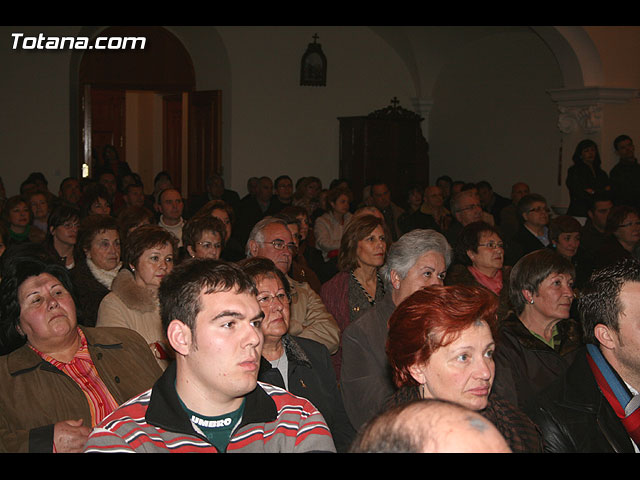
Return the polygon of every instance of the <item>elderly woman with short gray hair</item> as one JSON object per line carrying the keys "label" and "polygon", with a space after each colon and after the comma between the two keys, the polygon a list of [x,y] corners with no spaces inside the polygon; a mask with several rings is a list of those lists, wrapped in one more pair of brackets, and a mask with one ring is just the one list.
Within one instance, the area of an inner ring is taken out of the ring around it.
{"label": "elderly woman with short gray hair", "polygon": [[513,267],[510,277],[509,291],[513,312],[504,319],[498,330],[494,358],[496,369],[494,388],[505,400],[526,411],[527,402],[562,374],[571,363],[583,341],[579,323],[569,317],[574,296],[573,285],[575,269],[569,260],[550,249],[540,249],[524,256]]}
{"label": "elderly woman with short gray hair", "polygon": [[433,285],[442,285],[452,258],[452,250],[444,236],[435,230],[425,229],[417,229],[403,235],[390,247],[386,262],[381,271],[388,288],[382,301],[345,329],[342,339],[342,353],[341,388],[346,409],[353,426],[357,429],[381,410],[395,391],[385,350],[387,330],[387,321],[397,306],[406,298],[419,289]]}

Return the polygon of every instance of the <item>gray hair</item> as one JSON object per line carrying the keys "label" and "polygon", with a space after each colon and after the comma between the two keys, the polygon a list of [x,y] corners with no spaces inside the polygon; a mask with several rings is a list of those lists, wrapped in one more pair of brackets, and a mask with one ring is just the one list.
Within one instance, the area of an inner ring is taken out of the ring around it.
{"label": "gray hair", "polygon": [[470,196],[475,198],[479,198],[477,193],[473,190],[464,190],[459,192],[452,198],[451,205],[451,213],[455,215],[459,210],[459,206],[462,199]]}
{"label": "gray hair", "polygon": [[391,246],[387,254],[387,260],[381,271],[387,283],[391,283],[391,271],[394,270],[402,279],[406,278],[408,272],[415,264],[422,255],[431,251],[442,254],[444,258],[447,269],[451,263],[453,254],[452,249],[444,236],[440,233],[434,230],[428,229],[415,229],[403,235],[395,242]]}
{"label": "gray hair", "polygon": [[264,241],[264,236],[263,232],[266,227],[272,224],[279,224],[283,226],[288,229],[288,222],[281,218],[277,218],[273,216],[267,216],[262,219],[255,224],[250,233],[246,244],[245,249],[246,256],[250,258],[252,256],[250,250],[250,242],[253,241],[260,243]]}

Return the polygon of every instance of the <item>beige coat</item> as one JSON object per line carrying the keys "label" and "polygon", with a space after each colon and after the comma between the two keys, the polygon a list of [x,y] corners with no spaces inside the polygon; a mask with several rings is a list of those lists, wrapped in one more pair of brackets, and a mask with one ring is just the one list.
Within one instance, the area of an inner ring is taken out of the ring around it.
{"label": "beige coat", "polygon": [[170,351],[162,325],[159,310],[159,304],[156,296],[147,289],[136,284],[133,274],[129,270],[123,269],[118,274],[112,284],[112,291],[104,297],[98,310],[96,327],[121,327],[128,328],[137,332],[146,340],[162,368],[166,368],[168,361],[160,358],[156,344],[159,343],[166,352]]}
{"label": "beige coat", "polygon": [[287,278],[291,287],[291,305],[290,309],[291,315],[290,321],[289,334],[294,336],[298,336],[316,341],[326,346],[331,354],[335,354],[340,343],[340,329],[335,319],[327,310],[319,295],[305,282],[299,282],[288,277]]}

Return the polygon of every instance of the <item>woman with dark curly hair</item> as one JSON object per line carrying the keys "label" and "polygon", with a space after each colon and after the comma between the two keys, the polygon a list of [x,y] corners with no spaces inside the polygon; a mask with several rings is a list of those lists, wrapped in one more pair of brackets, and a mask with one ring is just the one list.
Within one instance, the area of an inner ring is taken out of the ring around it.
{"label": "woman with dark curly hair", "polygon": [[95,326],[98,308],[103,298],[110,292],[112,283],[122,266],[121,257],[121,245],[119,229],[114,218],[108,215],[101,215],[97,214],[88,216],[81,220],[75,249],[76,265],[70,272],[75,287],[78,293],[77,304],[79,312],[79,321],[82,325]]}
{"label": "woman with dark curly hair", "polygon": [[389,328],[386,348],[394,382],[398,389],[390,404],[395,405],[419,398],[444,400],[459,404],[481,414],[496,426],[514,452],[541,452],[541,439],[535,427],[525,414],[499,396],[492,388],[496,369],[493,358],[496,347],[495,339],[497,299],[489,290],[481,287],[451,286],[431,286],[414,293],[399,305],[389,319]]}
{"label": "woman with dark curly hair", "polygon": [[13,256],[3,268],[3,278],[0,284],[0,374],[0,444],[7,452],[61,453],[82,451],[92,428],[122,403],[152,386],[161,372],[144,341],[137,333],[123,329],[101,329],[78,326],[73,286],[66,269],[61,265],[27,257]]}

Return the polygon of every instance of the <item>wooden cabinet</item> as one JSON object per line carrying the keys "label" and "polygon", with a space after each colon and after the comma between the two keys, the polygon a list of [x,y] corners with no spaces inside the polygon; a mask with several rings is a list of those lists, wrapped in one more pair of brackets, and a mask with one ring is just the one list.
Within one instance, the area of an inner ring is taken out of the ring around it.
{"label": "wooden cabinet", "polygon": [[416,183],[426,186],[429,181],[429,167],[428,144],[422,133],[421,127],[422,117],[397,105],[397,101],[393,101],[389,107],[375,111],[365,116],[339,117],[340,129],[339,149],[340,159],[340,176],[350,181],[357,202],[361,201],[363,188],[378,178],[386,181],[392,193],[393,200],[396,204],[404,205],[406,201],[405,195],[409,186]]}

